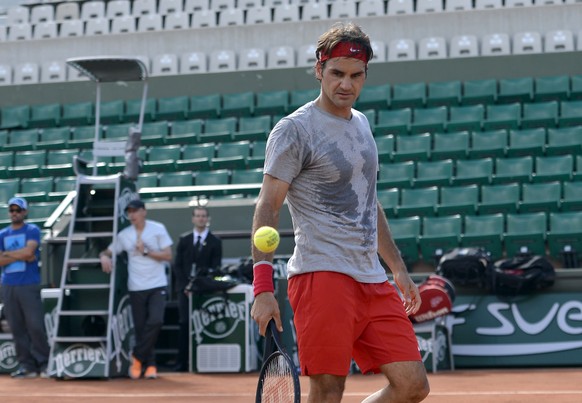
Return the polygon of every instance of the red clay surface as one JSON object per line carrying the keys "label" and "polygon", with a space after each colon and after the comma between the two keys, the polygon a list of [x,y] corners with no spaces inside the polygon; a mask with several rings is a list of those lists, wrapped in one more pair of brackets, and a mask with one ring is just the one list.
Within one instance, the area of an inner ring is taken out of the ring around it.
{"label": "red clay surface", "polygon": [[[124,378],[93,380],[65,380],[43,379],[14,380],[7,375],[0,375],[0,399],[1,403],[18,402],[58,403],[129,402],[185,402],[234,403],[253,402],[258,374],[209,374],[161,373],[158,380],[132,380]],[[435,374],[429,374],[431,393],[425,402],[434,403],[525,403],[542,402],[577,403],[582,402],[582,368],[557,368],[553,369],[481,370],[469,370],[445,371]],[[373,391],[381,388],[384,382],[381,376],[352,375],[348,378],[343,402],[350,403],[360,402]],[[308,378],[301,377],[303,401],[307,400]]]}

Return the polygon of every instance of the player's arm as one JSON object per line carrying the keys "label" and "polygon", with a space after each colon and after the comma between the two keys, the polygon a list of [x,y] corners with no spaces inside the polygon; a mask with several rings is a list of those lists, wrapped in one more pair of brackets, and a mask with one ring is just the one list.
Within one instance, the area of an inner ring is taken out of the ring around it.
{"label": "player's arm", "polygon": [[99,257],[102,268],[102,271],[106,273],[111,273],[113,269],[112,258],[113,254],[111,250],[110,249],[106,249],[101,252],[100,251]]}
{"label": "player's arm", "polygon": [[38,247],[38,242],[35,240],[28,240],[26,244],[23,248],[17,250],[9,251],[5,251],[1,253],[0,258],[0,267],[15,261],[26,261],[30,262],[36,260],[36,251]]}
{"label": "player's arm", "polygon": [[[278,228],[280,210],[287,194],[290,185],[265,173],[262,185],[258,198],[253,219],[252,233],[262,226],[270,226],[274,228]],[[260,285],[255,280],[255,300],[251,312],[251,316],[257,323],[259,327],[259,334],[264,335],[268,324],[271,319],[275,320],[278,330],[282,332],[282,326],[279,307],[272,290],[264,291]],[[271,278],[266,280],[272,281],[272,274],[272,270],[268,270],[268,264],[265,266],[261,266],[261,262],[272,262],[274,254],[274,252],[268,253],[261,252],[252,244],[252,254],[255,265],[255,279],[261,278],[265,278],[264,274],[268,272],[268,276]]]}
{"label": "player's arm", "polygon": [[409,275],[404,262],[401,257],[400,253],[393,239],[382,205],[378,202],[377,206],[378,226],[378,252],[393,274],[395,281],[403,296],[406,313],[409,315],[416,312],[420,308],[421,300],[417,286],[412,280]]}
{"label": "player's arm", "polygon": [[147,257],[151,258],[158,261],[163,262],[165,261],[170,262],[172,259],[172,251],[171,246],[167,246],[169,247],[162,248],[161,250],[155,251],[151,250],[147,251]]}

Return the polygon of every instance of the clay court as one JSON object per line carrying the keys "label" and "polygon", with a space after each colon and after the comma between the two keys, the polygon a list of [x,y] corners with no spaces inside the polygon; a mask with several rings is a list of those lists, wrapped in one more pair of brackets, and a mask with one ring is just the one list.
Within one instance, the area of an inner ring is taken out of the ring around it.
{"label": "clay court", "polygon": [[[189,402],[234,403],[253,402],[257,377],[257,373],[245,374],[206,374],[162,373],[158,379],[133,381],[128,379],[94,380],[72,380],[68,381],[49,379],[15,380],[6,375],[0,376],[0,397],[3,403],[16,402],[60,403],[125,402]],[[425,402],[434,403],[483,403],[487,402],[506,403],[556,402],[571,403],[582,401],[582,369],[574,368],[549,369],[481,370],[460,370],[429,374],[431,393]],[[368,394],[380,388],[383,383],[382,376],[349,376],[343,402],[348,403],[361,402]],[[308,378],[301,377],[302,393],[305,402],[308,389]]]}

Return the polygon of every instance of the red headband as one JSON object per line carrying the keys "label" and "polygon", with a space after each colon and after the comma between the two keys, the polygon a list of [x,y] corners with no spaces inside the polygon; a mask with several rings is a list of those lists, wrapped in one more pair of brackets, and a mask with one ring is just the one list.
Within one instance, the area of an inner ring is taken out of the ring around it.
{"label": "red headband", "polygon": [[355,58],[361,60],[367,64],[368,62],[368,57],[367,53],[362,45],[354,43],[348,42],[341,42],[333,48],[329,54],[322,54],[320,51],[320,60],[322,63],[332,58],[341,57],[346,57]]}

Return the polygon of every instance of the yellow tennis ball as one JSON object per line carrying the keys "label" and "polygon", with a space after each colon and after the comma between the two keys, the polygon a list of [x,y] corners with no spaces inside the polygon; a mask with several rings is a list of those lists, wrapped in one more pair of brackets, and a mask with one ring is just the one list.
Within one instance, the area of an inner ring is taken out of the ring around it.
{"label": "yellow tennis ball", "polygon": [[279,244],[280,239],[279,234],[276,229],[269,226],[265,226],[258,228],[254,235],[253,240],[255,247],[260,251],[264,253],[269,253],[275,251]]}

